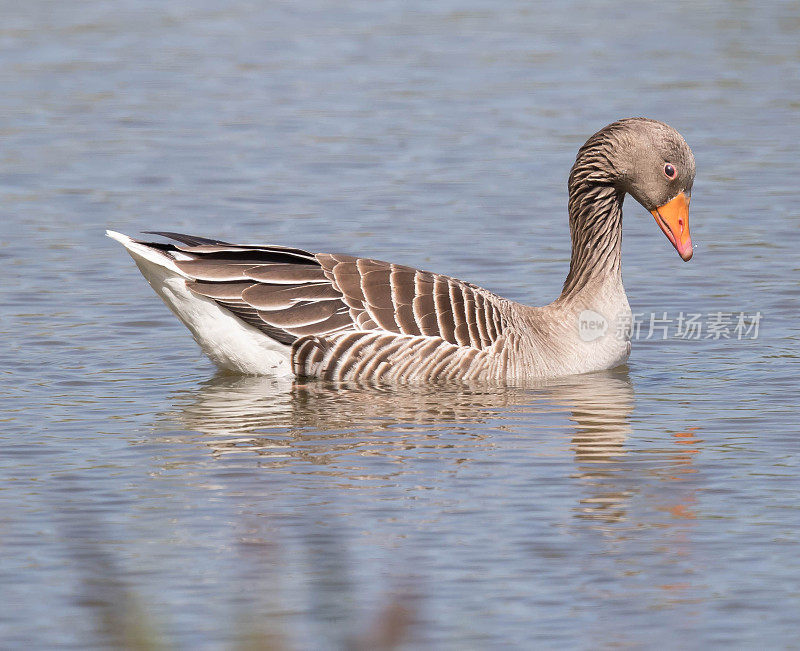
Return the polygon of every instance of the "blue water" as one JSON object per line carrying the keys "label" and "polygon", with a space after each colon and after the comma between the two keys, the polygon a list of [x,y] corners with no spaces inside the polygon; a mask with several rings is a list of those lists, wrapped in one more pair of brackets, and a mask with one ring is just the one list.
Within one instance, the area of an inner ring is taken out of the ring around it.
{"label": "blue water", "polygon": [[[7,648],[101,647],[236,648],[254,640],[264,648],[376,648],[382,635],[402,648],[793,647],[800,633],[798,462],[798,145],[800,138],[800,7],[789,2],[558,3],[434,2],[170,3],[93,0],[80,3],[6,3],[0,24],[0,401],[0,646]],[[684,265],[642,207],[625,203],[624,279],[633,311],[676,321],[679,314],[761,314],[758,336],[688,339],[641,335],[626,368],[534,386],[346,387],[219,375],[139,275],[131,260],[103,231],[179,230],[236,241],[259,241],[387,259],[457,276],[516,300],[542,305],[557,296],[567,268],[566,176],[579,145],[600,126],[630,114],[661,118],[683,132],[698,159],[691,218],[695,258]]]}

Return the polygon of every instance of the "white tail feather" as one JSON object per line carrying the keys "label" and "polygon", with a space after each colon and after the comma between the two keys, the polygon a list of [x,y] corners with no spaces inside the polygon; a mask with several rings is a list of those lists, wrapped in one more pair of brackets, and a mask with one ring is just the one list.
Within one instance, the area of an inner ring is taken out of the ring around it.
{"label": "white tail feather", "polygon": [[244,374],[275,375],[291,375],[291,367],[289,359],[290,348],[269,338],[265,333],[242,321],[210,299],[191,292],[186,286],[186,279],[192,278],[179,269],[170,255],[142,244],[121,233],[108,230],[106,234],[125,246],[145,278],[155,291],[189,330],[204,352],[220,367]]}

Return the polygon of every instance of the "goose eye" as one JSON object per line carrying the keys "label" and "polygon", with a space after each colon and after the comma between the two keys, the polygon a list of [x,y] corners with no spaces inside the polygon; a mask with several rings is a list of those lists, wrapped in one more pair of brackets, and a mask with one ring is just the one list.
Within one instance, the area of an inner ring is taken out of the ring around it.
{"label": "goose eye", "polygon": [[667,162],[664,167],[664,172],[666,176],[670,179],[675,179],[677,173],[673,165]]}

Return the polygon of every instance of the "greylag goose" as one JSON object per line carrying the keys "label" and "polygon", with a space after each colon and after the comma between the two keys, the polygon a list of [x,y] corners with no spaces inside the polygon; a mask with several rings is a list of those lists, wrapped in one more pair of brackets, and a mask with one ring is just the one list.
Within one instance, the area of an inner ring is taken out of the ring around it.
{"label": "greylag goose", "polygon": [[589,138],[579,151],[569,177],[569,218],[572,246],[569,271],[560,296],[547,306],[533,307],[507,300],[475,285],[454,278],[377,260],[270,245],[241,245],[178,233],[152,232],[178,244],[141,241],[109,230],[107,234],[124,245],[151,286],[187,327],[204,352],[221,368],[245,374],[295,375],[336,380],[379,381],[488,380],[515,382],[595,371],[621,365],[630,353],[630,308],[622,283],[620,261],[623,198],[627,192],[647,209],[685,262],[693,256],[687,214],[695,170],[694,156],[680,133],[664,123],[642,117],[615,121]]}

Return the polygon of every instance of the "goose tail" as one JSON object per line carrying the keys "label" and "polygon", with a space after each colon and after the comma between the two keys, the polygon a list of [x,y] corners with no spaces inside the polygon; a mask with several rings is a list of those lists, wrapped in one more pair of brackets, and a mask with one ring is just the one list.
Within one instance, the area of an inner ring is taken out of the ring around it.
{"label": "goose tail", "polygon": [[286,376],[291,375],[290,347],[272,339],[262,332],[237,317],[211,299],[191,291],[185,281],[194,279],[178,268],[174,261],[193,258],[171,245],[139,241],[119,232],[107,230],[106,235],[124,246],[149,284],[170,309],[190,331],[202,350],[221,368],[238,373],[249,374]]}

